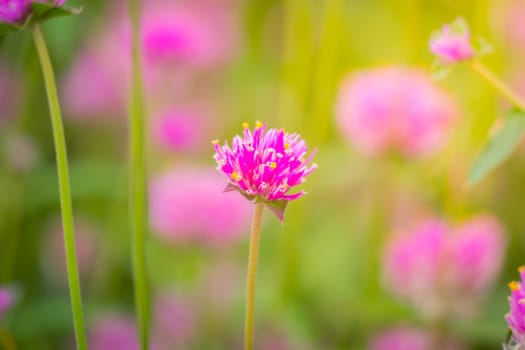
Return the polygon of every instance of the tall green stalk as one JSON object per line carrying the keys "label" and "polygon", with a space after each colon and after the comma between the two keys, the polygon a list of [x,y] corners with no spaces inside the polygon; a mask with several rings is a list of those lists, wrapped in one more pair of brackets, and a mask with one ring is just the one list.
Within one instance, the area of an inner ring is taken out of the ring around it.
{"label": "tall green stalk", "polygon": [[487,67],[479,61],[472,61],[471,68],[488,82],[505,97],[515,106],[519,108],[520,110],[525,112],[525,100],[510,88],[497,76]]}
{"label": "tall green stalk", "polygon": [[258,202],[254,204],[254,210],[253,214],[250,238],[247,274],[246,291],[245,327],[244,350],[253,350],[254,340],[255,299],[257,269],[259,254],[260,231],[262,214],[264,207],[263,203]]}
{"label": "tall green stalk", "polygon": [[145,140],[146,130],[142,75],[141,70],[140,41],[140,0],[129,0],[129,8],[132,27],[132,83],[130,101],[129,121],[131,138],[130,171],[130,209],[132,232],[132,254],[135,296],[135,304],[140,345],[141,350],[147,350],[149,346],[150,298],[147,274],[145,250],[145,238],[148,225],[147,216],[147,190]]}
{"label": "tall green stalk", "polygon": [[35,24],[32,29],[33,38],[35,43],[43,74],[46,88],[53,133],[56,157],[63,230],[64,235],[68,281],[74,324],[77,350],[87,350],[87,345],[82,306],[82,299],[78,272],[75,242],[73,218],[70,183],[67,159],[67,151],[60,107],[52,64],[50,59],[45,40],[39,25]]}

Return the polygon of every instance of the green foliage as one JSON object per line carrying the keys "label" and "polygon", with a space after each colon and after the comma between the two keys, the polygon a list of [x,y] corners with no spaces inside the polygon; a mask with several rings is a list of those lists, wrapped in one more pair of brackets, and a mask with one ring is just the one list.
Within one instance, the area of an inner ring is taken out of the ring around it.
{"label": "green foliage", "polygon": [[503,124],[496,132],[486,143],[482,150],[476,158],[469,175],[467,183],[470,187],[483,179],[487,174],[502,163],[509,157],[519,144],[525,129],[525,114],[521,111],[513,109],[508,112],[503,121]]}

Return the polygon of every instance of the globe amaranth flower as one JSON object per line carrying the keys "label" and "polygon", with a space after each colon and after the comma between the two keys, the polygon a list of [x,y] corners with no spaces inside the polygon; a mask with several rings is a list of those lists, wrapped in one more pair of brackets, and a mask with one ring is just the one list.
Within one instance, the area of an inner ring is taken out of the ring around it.
{"label": "globe amaranth flower", "polygon": [[430,50],[439,60],[441,64],[445,65],[452,64],[474,58],[475,52],[471,44],[470,32],[467,24],[462,18],[458,18],[453,23],[444,25],[442,30],[433,34],[430,41]]}
{"label": "globe amaranth flower", "polygon": [[[0,0],[0,23],[4,23],[18,26],[23,25],[27,22],[26,21],[33,12],[33,8],[32,4],[37,3],[49,5],[50,8],[63,6],[66,0],[53,0],[55,1],[47,0]],[[71,13],[76,13],[78,10],[72,10]],[[42,13],[42,18],[46,18],[46,15]]]}
{"label": "globe amaranth flower", "polygon": [[[168,242],[177,244],[189,241],[194,241],[207,246],[223,246],[234,242],[242,237],[249,224],[250,212],[250,206],[240,197],[232,193],[228,194],[219,193],[223,187],[222,176],[212,169],[202,169],[185,166],[180,166],[152,177],[150,188],[150,219],[153,232]],[[186,203],[182,206],[178,204]]]}
{"label": "globe amaranth flower", "polygon": [[512,333],[511,343],[508,349],[521,349],[525,348],[525,292],[523,288],[525,279],[525,266],[521,266],[518,270],[520,274],[521,282],[514,281],[509,283],[509,287],[511,291],[511,294],[508,299],[510,311],[505,315],[505,319]]}
{"label": "globe amaranth flower", "polygon": [[445,145],[450,128],[456,118],[456,107],[453,100],[434,83],[426,73],[418,69],[392,66],[360,71],[350,75],[343,80],[337,100],[336,113],[338,124],[343,134],[359,152],[368,156],[376,156],[391,152],[399,153],[407,157],[420,157],[435,153]]}
{"label": "globe amaranth flower", "polygon": [[229,181],[226,191],[238,191],[248,199],[262,202],[278,216],[279,220],[283,220],[284,210],[288,201],[298,199],[306,193],[302,190],[294,193],[289,193],[290,189],[304,182],[307,176],[313,172],[318,166],[314,163],[309,165],[314,155],[315,151],[306,158],[308,151],[305,141],[296,133],[290,134],[283,129],[272,128],[267,130],[266,123],[257,122],[252,133],[247,123],[243,124],[244,131],[242,136],[236,135],[233,139],[231,148],[227,143],[221,146],[217,140],[212,142],[216,151],[214,158],[217,163],[217,168],[227,176]]}
{"label": "globe amaranth flower", "polygon": [[404,234],[395,237],[387,246],[383,263],[383,270],[387,288],[402,299],[410,302],[425,316],[431,320],[442,318],[449,314],[465,317],[474,312],[478,304],[497,276],[502,264],[505,245],[503,229],[494,217],[480,214],[457,227],[453,227],[443,220],[433,218],[420,222]]}
{"label": "globe amaranth flower", "polygon": [[31,12],[31,0],[0,0],[0,23],[18,24],[22,24]]}

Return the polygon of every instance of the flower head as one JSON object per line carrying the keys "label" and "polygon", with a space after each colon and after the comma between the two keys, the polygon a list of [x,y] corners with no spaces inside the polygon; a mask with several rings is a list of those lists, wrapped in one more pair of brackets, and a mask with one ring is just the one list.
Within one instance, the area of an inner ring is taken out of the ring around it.
{"label": "flower head", "polygon": [[31,12],[31,0],[0,0],[0,23],[18,24],[22,24]]}
{"label": "flower head", "polygon": [[217,163],[217,169],[224,173],[229,181],[226,191],[236,190],[250,200],[263,201],[278,217],[282,222],[285,205],[288,201],[298,199],[306,193],[302,190],[292,194],[288,193],[291,188],[304,182],[307,176],[313,172],[317,167],[315,163],[309,164],[315,152],[306,158],[308,150],[304,140],[297,134],[289,134],[283,129],[267,129],[265,123],[257,121],[253,133],[246,122],[244,126],[243,136],[236,135],[233,139],[231,148],[227,143],[221,146],[218,141],[212,141],[216,152],[214,158]]}
{"label": "flower head", "polygon": [[169,170],[153,178],[150,189],[150,218],[152,227],[155,233],[171,243],[194,241],[208,246],[223,245],[234,242],[242,236],[249,224],[250,206],[240,197],[233,194],[221,194],[220,192],[223,187],[221,176],[211,169],[202,169],[185,167]]}
{"label": "flower head", "polygon": [[510,311],[505,315],[505,319],[512,333],[512,341],[522,346],[525,346],[525,292],[524,288],[525,278],[525,266],[523,266],[518,269],[520,276],[521,282],[514,281],[509,283],[509,287],[511,291],[510,297],[508,298]]}
{"label": "flower head", "polygon": [[441,31],[433,34],[430,43],[430,51],[440,59],[440,63],[445,65],[452,64],[470,59],[474,57],[475,53],[470,41],[470,32],[467,24],[462,18],[458,18],[453,23],[444,25]]}
{"label": "flower head", "polygon": [[387,247],[384,263],[384,273],[388,288],[400,297],[415,305],[430,320],[452,313],[462,316],[468,316],[475,308],[476,304],[494,281],[501,267],[505,243],[503,230],[495,218],[486,215],[473,218],[455,229],[442,220],[429,219],[420,223],[403,235],[394,238]]}
{"label": "flower head", "polygon": [[455,117],[456,108],[451,98],[435,85],[427,74],[418,69],[398,67],[385,67],[358,72],[344,79],[340,90],[336,109],[337,121],[343,133],[358,151],[366,155],[374,156],[393,151],[409,157],[416,157],[432,154],[442,148],[446,141],[448,132]]}

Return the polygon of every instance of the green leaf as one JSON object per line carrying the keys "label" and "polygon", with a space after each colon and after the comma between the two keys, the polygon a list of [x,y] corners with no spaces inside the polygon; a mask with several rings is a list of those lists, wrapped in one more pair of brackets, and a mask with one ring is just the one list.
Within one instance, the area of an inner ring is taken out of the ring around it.
{"label": "green leaf", "polygon": [[513,109],[508,112],[503,125],[486,144],[476,159],[468,177],[467,186],[472,186],[486,176],[490,171],[498,166],[507,159],[518,145],[525,130],[525,114],[517,110]]}
{"label": "green leaf", "polygon": [[282,200],[277,200],[275,201],[266,201],[264,202],[265,206],[269,209],[277,216],[281,223],[283,223],[284,219],[284,212],[287,205],[288,201]]}
{"label": "green leaf", "polygon": [[52,4],[48,3],[32,3],[32,14],[30,20],[30,24],[34,23],[44,21],[51,18],[67,16],[72,15],[77,15],[82,12],[82,8],[77,9],[63,6],[57,7]]}

